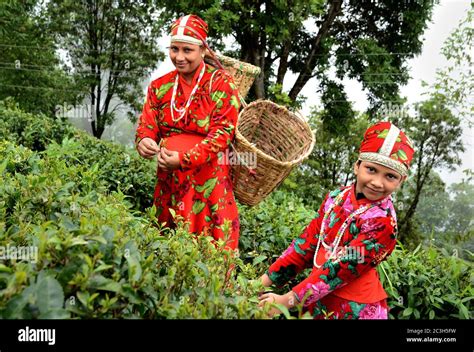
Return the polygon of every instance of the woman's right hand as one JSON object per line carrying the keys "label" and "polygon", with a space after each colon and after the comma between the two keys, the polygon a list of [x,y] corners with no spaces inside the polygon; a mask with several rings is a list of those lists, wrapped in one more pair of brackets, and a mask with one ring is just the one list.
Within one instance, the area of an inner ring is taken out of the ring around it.
{"label": "woman's right hand", "polygon": [[149,159],[153,158],[159,151],[159,148],[157,144],[152,138],[146,137],[141,140],[138,145],[137,148],[138,153],[143,157]]}

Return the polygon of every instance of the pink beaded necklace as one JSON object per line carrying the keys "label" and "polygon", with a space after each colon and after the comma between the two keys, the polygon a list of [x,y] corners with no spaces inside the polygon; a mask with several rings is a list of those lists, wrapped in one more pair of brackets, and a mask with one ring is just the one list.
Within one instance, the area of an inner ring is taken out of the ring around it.
{"label": "pink beaded necklace", "polygon": [[[345,231],[351,222],[354,217],[363,213],[373,207],[381,204],[381,201],[374,203],[361,207],[349,215],[339,229],[335,238],[332,244],[333,249],[328,259],[335,259],[339,244]],[[324,234],[325,226],[327,219],[330,215],[335,206],[340,205],[341,201],[343,197],[351,188],[349,187],[337,195],[333,203],[325,213],[321,225],[320,233],[319,233],[317,246],[315,251],[313,259],[313,263],[316,268],[321,268],[322,265],[317,264],[317,256],[322,240]],[[327,246],[323,240],[323,245],[327,251],[331,246]]]}

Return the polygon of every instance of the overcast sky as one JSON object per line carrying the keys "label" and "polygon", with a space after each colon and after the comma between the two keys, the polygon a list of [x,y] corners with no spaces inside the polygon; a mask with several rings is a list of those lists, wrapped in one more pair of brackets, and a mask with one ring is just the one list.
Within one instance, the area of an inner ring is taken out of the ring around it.
{"label": "overcast sky", "polygon": [[[445,67],[447,62],[441,52],[441,47],[450,34],[465,17],[470,5],[470,0],[440,0],[438,5],[434,7],[432,19],[422,37],[423,45],[422,54],[408,61],[411,79],[406,86],[401,87],[401,94],[407,97],[409,104],[424,100],[421,95],[424,91],[421,86],[422,80],[430,84],[434,82],[436,70]],[[443,180],[449,184],[453,182],[459,182],[462,177],[462,170],[468,168],[474,170],[474,153],[472,141],[474,137],[474,131],[466,130],[463,135],[466,151],[463,156],[463,165],[455,173],[440,170]],[[345,79],[345,83],[347,96],[353,103],[354,108],[359,111],[364,111],[368,105],[368,101],[360,83],[356,81]],[[308,114],[311,106],[317,104],[319,97],[315,94],[317,87],[315,79],[309,81],[300,93],[309,98],[302,111],[304,115]],[[157,78],[175,68],[168,57],[152,74],[151,79]],[[284,90],[288,91],[296,79],[296,75],[287,74],[284,83]],[[169,37],[160,38],[162,49],[166,51],[165,47],[169,45]],[[470,50],[474,52],[474,48],[465,48]]]}

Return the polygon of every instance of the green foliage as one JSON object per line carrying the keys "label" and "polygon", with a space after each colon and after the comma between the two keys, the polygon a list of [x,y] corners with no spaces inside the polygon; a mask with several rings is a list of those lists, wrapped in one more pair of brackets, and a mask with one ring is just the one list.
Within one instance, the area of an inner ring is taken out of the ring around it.
{"label": "green foliage", "polygon": [[145,0],[121,1],[100,1],[80,2],[67,0],[59,2],[48,2],[46,16],[52,33],[56,36],[56,41],[68,52],[77,82],[83,87],[87,87],[88,98],[86,103],[95,109],[94,119],[91,123],[93,135],[100,138],[106,126],[114,121],[117,108],[122,104],[132,121],[143,106],[143,91],[142,82],[164,57],[155,41],[158,36],[159,25],[150,2]]}
{"label": "green foliage", "polygon": [[326,130],[333,135],[342,135],[347,136],[350,129],[350,125],[354,123],[355,113],[352,109],[351,103],[347,101],[347,97],[342,84],[326,79],[322,85],[323,94],[321,100],[324,105],[324,109],[321,115],[321,120],[323,121],[325,130]]}
{"label": "green foliage", "polygon": [[48,157],[52,159],[62,160],[67,167],[78,165],[90,170],[91,174],[95,178],[109,191],[120,191],[124,193],[136,209],[143,210],[152,205],[155,182],[155,175],[156,165],[152,162],[139,157],[135,150],[128,150],[122,146],[108,142],[100,141],[86,133],[77,131],[73,139],[64,139],[61,144],[52,143],[45,152]]}
{"label": "green foliage", "polygon": [[[302,1],[273,1],[261,3],[248,0],[224,1],[185,1],[174,2],[155,0],[156,6],[164,10],[159,14],[164,34],[168,33],[169,25],[181,14],[194,13],[202,17],[210,26],[209,36],[211,41],[221,51],[224,47],[223,40],[231,34],[235,40],[231,55],[258,66],[262,69],[262,74],[256,81],[255,97],[260,98],[273,94],[268,88],[274,84],[283,84],[284,78],[290,71],[298,75],[287,96],[295,102],[305,84],[315,76],[321,83],[331,67],[336,67],[338,78],[354,78],[360,81],[369,92],[369,99],[374,105],[381,100],[395,100],[398,96],[398,85],[407,81],[408,77],[406,61],[421,52],[422,44],[421,37],[428,24],[434,2],[396,2],[389,0],[371,1],[327,2],[322,0]],[[317,30],[307,29],[314,24]]]}
{"label": "green foliage", "polygon": [[[216,247],[207,237],[195,238],[180,227],[175,230],[163,229],[156,223],[155,208],[150,208],[145,218],[131,212],[120,192],[106,195],[91,187],[95,182],[83,174],[88,171],[82,165],[70,166],[46,155],[42,160],[23,147],[17,147],[8,142],[0,142],[0,155],[2,160],[0,192],[0,247],[5,248],[31,248],[28,258],[7,257],[0,265],[0,318],[240,318],[256,318],[264,316],[256,304],[257,286],[247,278],[255,279],[256,275],[252,267],[235,258],[223,248],[223,243]],[[77,174],[82,184],[70,178]]]}
{"label": "green foliage", "polygon": [[[420,200],[415,217],[415,221],[419,226],[421,233],[428,236],[433,233],[437,234],[445,231],[449,214],[449,205],[451,201],[449,195],[446,191],[446,186],[439,176],[433,172],[430,176],[420,196]],[[399,217],[403,217],[405,207],[401,201],[396,205],[399,210],[397,214]],[[406,185],[407,187],[412,188],[413,186],[413,179],[408,179]]]}
{"label": "green foliage", "polygon": [[413,168],[411,182],[407,185],[408,189],[402,195],[401,201],[405,204],[406,211],[399,217],[400,233],[400,238],[403,243],[416,243],[416,239],[410,237],[414,224],[413,218],[423,189],[429,182],[432,172],[436,168],[443,168],[453,171],[461,162],[460,154],[465,150],[462,135],[463,130],[460,118],[452,113],[447,107],[444,98],[440,95],[435,94],[430,99],[418,104],[416,114],[412,116],[408,115],[402,117],[399,122],[399,127],[407,131],[416,151],[412,162]]}
{"label": "green foliage", "polygon": [[449,212],[448,228],[452,233],[457,234],[462,238],[471,239],[472,242],[474,231],[474,221],[473,223],[474,215],[474,180],[471,178],[458,183],[452,184],[449,189],[450,192],[453,196],[453,200],[450,205]]}
{"label": "green foliage", "polygon": [[314,208],[318,208],[326,193],[342,185],[346,185],[353,180],[353,166],[357,159],[359,147],[366,129],[369,123],[365,115],[360,115],[344,128],[348,130],[347,134],[336,133],[332,132],[334,129],[327,125],[336,123],[336,121],[326,122],[321,119],[322,112],[318,112],[314,110],[311,115],[309,122],[312,129],[316,130],[316,143],[314,148],[308,159],[300,166],[292,171],[289,178],[286,179],[283,184],[283,189],[292,191],[304,200],[305,204],[309,205]]}
{"label": "green foliage", "polygon": [[382,263],[379,271],[383,285],[389,295],[390,317],[398,319],[473,319],[472,303],[474,299],[473,279],[473,265],[458,258],[445,251],[440,251],[433,248],[422,249],[420,244],[414,251],[408,250],[401,245],[394,251],[387,261]]}
{"label": "green foliage", "polygon": [[37,0],[20,1],[16,0],[0,1],[0,100],[10,96],[15,98],[21,108],[29,112],[54,114],[58,102],[74,103],[80,94],[77,89],[74,81],[61,66],[59,58],[57,54],[53,36],[48,32],[47,27],[41,17],[41,10]]}
{"label": "green foliage", "polygon": [[305,102],[306,98],[302,97],[297,98],[295,101],[290,98],[287,93],[283,92],[283,88],[282,84],[272,84],[268,89],[268,95],[269,93],[268,99],[275,103],[286,107],[292,110],[296,110],[301,109],[304,102]]}
{"label": "green foliage", "polygon": [[[474,186],[471,178],[466,179],[459,183],[452,184],[447,191],[439,176],[432,174],[430,178],[429,182],[424,189],[420,197],[420,201],[414,219],[414,223],[418,225],[419,238],[428,246],[432,245],[440,248],[444,248],[448,253],[452,253],[466,260],[473,261],[474,245],[474,224],[472,220],[474,217]],[[417,230],[412,228],[412,233]]]}
{"label": "green foliage", "polygon": [[55,119],[43,114],[37,114],[25,113],[17,107],[10,98],[4,101],[0,101],[0,133],[1,139],[9,140],[17,144],[22,145],[34,151],[41,151],[45,150],[47,145],[54,141],[60,143],[64,137],[70,137],[75,133],[75,129],[71,127],[68,123]]}
{"label": "green foliage", "polygon": [[[154,167],[122,147],[100,141],[59,121],[42,115],[36,116],[2,106],[0,110],[0,161],[0,248],[33,248],[30,260],[7,258],[0,263],[0,318],[262,318],[264,313],[257,306],[258,278],[304,229],[314,217],[319,204],[310,208],[304,205],[304,200],[291,192],[278,190],[256,207],[240,206],[241,231],[240,244],[241,258],[235,258],[222,247],[211,242],[209,237],[198,237],[188,234],[182,224],[172,230],[157,224],[155,208],[149,208],[142,214],[131,207],[145,209],[144,201],[152,198]],[[388,293],[392,319],[416,318],[472,318],[472,263],[462,260],[452,248],[442,249],[420,247],[412,252],[400,245],[379,270],[384,286]],[[471,188],[468,183],[453,186],[453,205],[469,203]],[[453,222],[460,216],[470,216],[468,207],[453,212]],[[468,232],[459,241],[470,239],[470,222],[457,223]],[[313,188],[311,192],[323,197],[325,190]],[[35,147],[38,152],[15,144],[12,141]],[[303,273],[290,283],[290,287],[307,274]],[[38,133],[28,133],[29,125],[35,126]]]}
{"label": "green foliage", "polygon": [[81,166],[86,174],[76,175],[69,173],[69,177],[75,180],[78,184],[82,184],[81,176],[96,180],[90,187],[104,187],[109,191],[121,190],[130,200],[135,208],[143,210],[152,205],[155,179],[154,180],[155,167],[152,162],[139,157],[135,150],[129,150],[119,145],[104,141],[97,140],[86,133],[73,128],[68,122],[42,115],[36,115],[25,113],[20,110],[8,108],[3,103],[0,107],[0,136],[4,139],[17,143],[36,151],[43,151],[49,158],[65,165],[64,171],[68,167]]}
{"label": "green foliage", "polygon": [[260,274],[263,274],[270,264],[274,262],[290,244],[292,239],[300,235],[309,222],[316,214],[317,209],[310,210],[304,206],[302,200],[293,194],[281,191],[275,191],[260,204],[254,207],[250,207],[243,205],[239,206],[240,221],[241,225],[239,244],[242,259],[247,262],[252,263]]}
{"label": "green foliage", "polygon": [[466,119],[469,127],[473,127],[474,106],[470,100],[474,92],[474,80],[471,69],[473,65],[472,51],[465,49],[474,47],[474,3],[471,1],[471,7],[467,13],[466,16],[448,38],[443,45],[442,52],[449,63],[445,68],[437,70],[436,75],[436,80],[432,88],[435,91],[444,96],[446,104],[460,117]]}

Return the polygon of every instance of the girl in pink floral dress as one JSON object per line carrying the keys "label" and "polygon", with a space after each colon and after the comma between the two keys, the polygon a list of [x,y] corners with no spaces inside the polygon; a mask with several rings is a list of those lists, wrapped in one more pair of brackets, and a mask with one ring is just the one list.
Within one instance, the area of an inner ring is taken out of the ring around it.
{"label": "girl in pink floral dress", "polygon": [[[317,214],[299,238],[295,239],[289,247],[260,279],[265,287],[274,284],[281,287],[303,269],[312,268],[310,275],[284,295],[265,293],[259,297],[262,306],[267,303],[278,303],[290,308],[302,301],[304,309],[316,319],[388,319],[387,295],[381,284],[375,267],[392,252],[396,244],[397,226],[396,214],[390,196],[406,178],[414,152],[412,144],[403,132],[389,122],[380,122],[369,128],[366,132],[360,148],[359,158],[354,167],[356,178],[355,184],[332,191],[326,197]],[[272,307],[270,315],[278,313],[278,309]]]}

